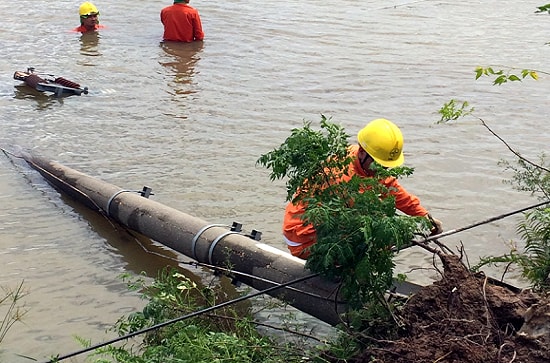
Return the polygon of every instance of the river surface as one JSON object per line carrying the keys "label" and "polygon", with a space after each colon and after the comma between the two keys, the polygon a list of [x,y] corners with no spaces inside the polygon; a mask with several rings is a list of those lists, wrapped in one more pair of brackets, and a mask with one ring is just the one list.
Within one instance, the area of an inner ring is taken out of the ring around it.
{"label": "river surface", "polygon": [[[70,30],[78,25],[78,1],[2,0],[0,32],[0,146],[6,150],[23,149],[127,189],[153,188],[154,200],[213,223],[242,222],[245,230],[262,230],[263,242],[285,250],[280,231],[285,199],[284,183],[269,181],[268,171],[254,165],[258,157],[281,144],[293,127],[300,127],[305,119],[317,126],[322,113],[354,134],[370,120],[384,116],[398,124],[404,133],[406,164],[415,168],[415,174],[401,182],[449,229],[460,228],[537,202],[502,182],[512,175],[497,164],[502,159],[513,160],[510,151],[471,116],[449,124],[438,124],[440,107],[452,99],[466,101],[509,145],[533,161],[547,148],[549,131],[550,77],[542,72],[539,81],[528,80],[493,87],[491,78],[474,79],[477,65],[518,73],[525,68],[548,72],[550,16],[534,13],[540,1],[396,1],[344,0],[336,3],[315,0],[191,2],[201,13],[206,38],[203,44],[161,44],[162,28],[159,17],[162,1],[96,1],[105,28],[97,35],[80,36]],[[120,231],[58,194],[35,172],[13,158],[0,155],[0,286],[14,289],[23,281],[26,290],[24,323],[14,325],[1,345],[9,361],[29,362],[18,354],[40,360],[81,349],[74,336],[99,342],[115,336],[105,330],[121,316],[143,308],[144,302],[119,279],[120,273],[155,275],[158,269],[179,257],[155,245],[140,245]],[[462,243],[471,264],[481,257],[506,252],[518,239],[514,229],[519,219],[514,216],[455,234],[441,241],[453,247]],[[35,67],[38,73],[65,77],[89,88],[89,94],[58,99],[32,90],[13,79],[13,73]],[[428,284],[435,276],[430,255],[414,248],[399,254],[399,271],[413,271],[413,280]],[[507,275],[512,284],[523,284],[518,271],[513,270]],[[504,268],[490,267],[487,272],[498,277]]]}

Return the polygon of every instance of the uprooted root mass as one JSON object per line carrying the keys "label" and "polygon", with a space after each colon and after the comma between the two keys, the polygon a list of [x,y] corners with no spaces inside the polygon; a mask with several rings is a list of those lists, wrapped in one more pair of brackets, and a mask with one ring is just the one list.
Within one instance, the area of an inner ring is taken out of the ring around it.
{"label": "uprooted root mass", "polygon": [[451,255],[440,255],[445,270],[442,279],[429,286],[423,288],[406,303],[403,313],[406,329],[404,334],[397,340],[379,342],[355,359],[353,363],[374,362],[398,363],[451,362],[472,363],[499,362],[544,363],[550,362],[550,300],[527,290],[517,291],[490,283],[483,274],[473,274],[466,269],[457,256]]}

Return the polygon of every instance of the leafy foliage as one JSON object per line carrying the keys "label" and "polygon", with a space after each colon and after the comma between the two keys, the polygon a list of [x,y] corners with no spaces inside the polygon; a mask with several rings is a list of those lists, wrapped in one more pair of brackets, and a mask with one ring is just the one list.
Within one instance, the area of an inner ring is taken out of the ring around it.
{"label": "leafy foliage", "polygon": [[452,98],[447,104],[446,102],[438,112],[441,116],[441,119],[436,123],[444,123],[448,122],[452,120],[456,120],[461,117],[471,114],[475,109],[472,107],[468,109],[469,105],[468,101],[462,101],[462,103],[460,106],[458,105],[461,101],[458,101]]}
{"label": "leafy foliage", "polygon": [[[525,252],[518,254],[506,262],[514,262],[518,264],[522,267],[523,274],[532,284],[536,288],[547,291],[550,290],[550,282],[549,278],[550,270],[550,208],[541,208],[525,214],[524,219],[517,227],[517,232],[525,243]],[[515,165],[503,160],[501,163],[505,168],[514,172],[513,178],[508,182],[514,186],[517,190],[529,192],[541,201],[550,200],[550,173],[545,160],[545,154],[541,153],[538,164],[533,163],[523,158],[518,159]]]}
{"label": "leafy foliage", "polygon": [[550,208],[545,209],[535,210],[526,214],[523,222],[519,224],[517,230],[521,237],[526,242],[525,253],[519,261],[523,269],[523,273],[526,278],[533,283],[533,286],[541,290],[550,290]]}
{"label": "leafy foliage", "polygon": [[[520,236],[525,243],[525,251],[520,251],[514,247],[509,253],[498,256],[489,256],[481,258],[479,263],[471,269],[477,270],[486,265],[502,263],[519,265],[522,269],[522,274],[530,281],[534,288],[550,291],[550,209],[538,209],[524,215],[524,220],[516,227]],[[530,192],[541,200],[550,200],[550,170],[545,164],[545,154],[542,153],[538,164],[530,161],[513,149],[480,118],[482,125],[486,128],[510,150],[517,158],[515,164],[501,159],[499,164],[508,170],[512,170],[514,174],[511,180],[505,181],[514,186],[517,190]],[[508,81],[518,81],[529,76],[534,79],[539,79],[536,71],[525,69],[521,71],[521,78],[513,74],[505,74],[503,70],[495,71],[492,67],[487,68],[477,67],[476,72],[476,80],[483,75],[488,76],[493,75],[497,76],[493,84],[499,85]],[[462,107],[459,109],[454,99],[440,109],[441,119],[438,123],[447,122],[472,113],[474,108],[464,112],[467,102],[463,102]],[[541,10],[546,10],[547,4]]]}
{"label": "leafy foliage", "polygon": [[532,287],[540,291],[550,291],[550,208],[537,209],[524,215],[524,220],[518,224],[517,229],[518,234],[525,243],[525,247],[524,251],[520,251],[514,246],[508,254],[485,257],[480,260],[480,263],[471,269],[477,270],[485,265],[495,265],[500,263],[511,264],[516,264],[520,266],[522,270],[522,275],[530,282]]}
{"label": "leafy foliage", "polygon": [[507,72],[506,74],[503,70],[495,70],[491,67],[484,68],[482,67],[478,67],[475,69],[476,75],[476,80],[483,76],[496,76],[493,82],[493,85],[501,85],[509,81],[521,81],[527,77],[530,77],[535,80],[538,80],[538,73],[533,70],[525,69],[521,70],[519,75]]}
{"label": "leafy foliage", "polygon": [[428,227],[424,218],[397,215],[394,199],[387,187],[379,181],[389,177],[396,177],[412,174],[412,168],[401,167],[387,170],[379,166],[374,167],[375,177],[364,178],[348,173],[354,158],[349,153],[348,136],[342,127],[333,123],[322,114],[320,125],[321,130],[313,131],[310,122],[304,122],[304,128],[292,130],[291,134],[280,147],[260,157],[257,162],[271,170],[271,180],[287,178],[287,199],[295,203],[303,203],[306,207],[302,218],[304,223],[313,225],[317,234],[317,241],[311,248],[306,267],[327,277],[341,279],[343,295],[352,307],[359,308],[366,304],[382,304],[384,292],[391,286],[393,279],[394,257],[397,249],[411,241],[419,226]]}
{"label": "leafy foliage", "polygon": [[[289,344],[281,346],[270,339],[259,334],[246,311],[239,311],[227,308],[223,312],[219,311],[215,314],[204,315],[167,325],[160,329],[149,332],[141,345],[137,347],[128,343],[120,347],[108,346],[97,350],[96,355],[102,357],[96,359],[95,363],[105,363],[114,361],[122,363],[177,362],[197,362],[201,363],[224,362],[299,362],[305,351]],[[141,311],[119,319],[114,328],[120,336],[146,328],[200,309],[215,304],[217,294],[210,288],[202,287],[172,268],[161,271],[158,278],[149,286],[143,278],[129,283],[132,289],[139,289],[149,302]]]}
{"label": "leafy foliage", "polygon": [[535,11],[535,13],[539,13],[548,12],[550,15],[550,4],[545,4],[547,5],[539,6],[537,7],[537,11]]}
{"label": "leafy foliage", "polygon": [[499,164],[507,170],[512,170],[514,174],[511,180],[507,181],[510,184],[514,186],[517,190],[530,192],[533,195],[539,196],[539,200],[550,199],[550,174],[546,166],[546,156],[543,152],[540,156],[538,164],[530,163],[525,159],[519,158],[515,165],[507,161],[501,161]]}
{"label": "leafy foliage", "polygon": [[279,148],[261,156],[256,162],[271,170],[270,179],[274,180],[288,177],[287,188],[287,200],[291,200],[298,190],[305,185],[322,185],[328,182],[327,177],[322,171],[328,168],[341,173],[351,161],[347,154],[347,140],[349,136],[343,129],[337,125],[330,123],[326,117],[322,115],[321,128],[326,130],[327,134],[320,131],[316,131],[311,128],[311,122],[304,122],[304,127],[292,129],[291,134]]}

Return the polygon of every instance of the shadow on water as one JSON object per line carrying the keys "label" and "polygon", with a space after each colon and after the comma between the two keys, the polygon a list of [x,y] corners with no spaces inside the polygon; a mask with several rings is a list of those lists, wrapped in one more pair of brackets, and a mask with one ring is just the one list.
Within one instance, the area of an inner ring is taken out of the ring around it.
{"label": "shadow on water", "polygon": [[161,42],[160,45],[165,54],[161,58],[159,62],[162,66],[166,67],[169,71],[167,75],[173,77],[173,82],[169,85],[173,87],[176,94],[190,94],[198,92],[192,88],[192,83],[193,77],[196,73],[195,68],[197,61],[200,60],[200,55],[203,49],[203,42],[201,41],[187,43],[181,42]]}
{"label": "shadow on water", "polygon": [[[149,277],[157,278],[161,272],[169,268],[175,269],[180,273],[199,285],[208,284],[208,280],[215,279],[219,284],[218,293],[229,299],[238,297],[239,293],[231,279],[216,273],[204,267],[191,267],[192,259],[180,254],[149,238],[118,223],[72,199],[65,194],[61,194],[61,200],[87,221],[91,229],[104,239],[116,254],[120,256],[125,263],[124,270],[133,272],[138,275],[144,273]],[[242,307],[248,306],[246,302]]]}
{"label": "shadow on water", "polygon": [[80,38],[80,54],[87,56],[99,56],[103,55],[99,52],[99,46],[100,34],[97,32],[88,32],[82,34]]}
{"label": "shadow on water", "polygon": [[38,111],[48,109],[56,105],[61,105],[64,103],[63,99],[69,95],[64,95],[60,97],[56,97],[54,94],[38,91],[31,87],[25,84],[23,84],[14,86],[15,91],[14,98],[24,100],[32,100],[36,101]]}
{"label": "shadow on water", "polygon": [[[180,261],[187,261],[184,256],[178,254],[174,251],[151,239],[137,232],[133,231],[101,214],[83,205],[64,194],[61,194],[61,200],[69,206],[86,220],[92,230],[104,239],[113,252],[120,256],[126,265],[125,270],[131,271],[137,274],[144,272],[151,277],[156,277],[161,270],[166,267],[171,267],[180,269]],[[200,281],[200,278],[185,268],[184,274],[188,277],[195,281]]]}

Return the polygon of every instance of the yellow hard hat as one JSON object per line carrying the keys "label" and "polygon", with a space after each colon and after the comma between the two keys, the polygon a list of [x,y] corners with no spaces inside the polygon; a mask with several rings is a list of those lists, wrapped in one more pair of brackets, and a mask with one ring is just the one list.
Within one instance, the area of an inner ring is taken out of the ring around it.
{"label": "yellow hard hat", "polygon": [[404,156],[402,152],[404,142],[402,134],[400,130],[395,124],[388,120],[384,119],[377,119],[370,122],[362,129],[358,133],[357,137],[359,145],[379,164],[389,168],[399,166],[404,163]]}
{"label": "yellow hard hat", "polygon": [[86,16],[92,14],[99,14],[99,12],[96,6],[90,2],[85,2],[81,4],[79,10],[79,15],[82,16]]}

